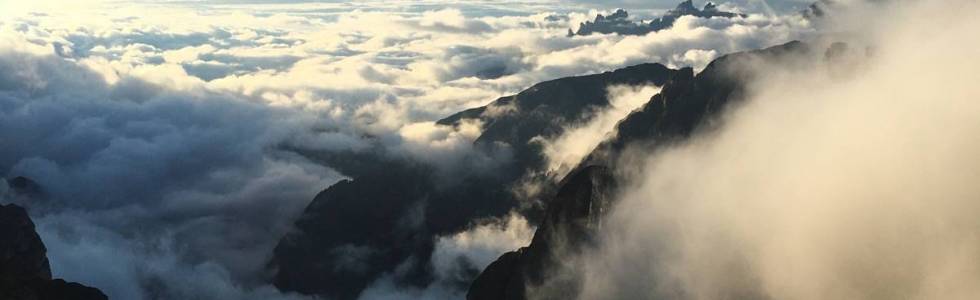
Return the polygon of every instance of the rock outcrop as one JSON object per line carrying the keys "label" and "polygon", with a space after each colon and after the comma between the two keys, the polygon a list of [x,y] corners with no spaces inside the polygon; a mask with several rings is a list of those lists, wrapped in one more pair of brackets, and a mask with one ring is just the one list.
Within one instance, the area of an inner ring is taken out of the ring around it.
{"label": "rock outcrop", "polygon": [[[0,205],[0,299],[9,300],[91,300],[108,299],[105,295],[97,289],[58,279],[52,279],[50,268],[46,254],[46,248],[35,230],[34,224],[28,216],[26,210],[18,206],[12,204],[8,205]],[[20,180],[23,184],[29,181]]]}

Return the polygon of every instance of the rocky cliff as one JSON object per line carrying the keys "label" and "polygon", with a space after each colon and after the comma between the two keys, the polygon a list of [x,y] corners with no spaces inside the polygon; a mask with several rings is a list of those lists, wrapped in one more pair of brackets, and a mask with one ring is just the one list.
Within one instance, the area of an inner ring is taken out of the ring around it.
{"label": "rocky cliff", "polygon": [[[105,295],[97,289],[58,279],[53,279],[46,254],[46,248],[35,230],[34,224],[22,207],[11,205],[0,205],[0,299],[9,300],[91,300],[108,299]],[[30,183],[25,179],[16,180],[10,185],[17,189],[28,186],[17,183]]]}

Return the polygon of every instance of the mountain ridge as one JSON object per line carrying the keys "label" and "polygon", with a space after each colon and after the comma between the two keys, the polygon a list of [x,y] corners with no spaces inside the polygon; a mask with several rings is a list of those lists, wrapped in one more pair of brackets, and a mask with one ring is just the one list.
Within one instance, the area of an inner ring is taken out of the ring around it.
{"label": "mountain ridge", "polygon": [[[548,204],[546,220],[538,230],[529,246],[502,255],[482,272],[471,285],[466,296],[468,300],[572,299],[576,297],[580,279],[574,263],[565,263],[568,257],[595,247],[601,242],[598,230],[614,204],[616,186],[623,184],[612,168],[628,145],[639,145],[646,152],[654,152],[658,148],[686,139],[699,132],[712,129],[721,113],[744,98],[747,86],[758,75],[741,68],[743,62],[750,61],[773,65],[792,63],[793,58],[808,55],[813,51],[810,45],[796,41],[764,49],[731,54],[718,58],[696,76],[690,67],[677,72],[652,100],[617,124],[618,136],[599,145],[559,186],[560,192]],[[589,209],[567,209],[567,207],[588,207]],[[584,180],[602,176],[602,180]]]}

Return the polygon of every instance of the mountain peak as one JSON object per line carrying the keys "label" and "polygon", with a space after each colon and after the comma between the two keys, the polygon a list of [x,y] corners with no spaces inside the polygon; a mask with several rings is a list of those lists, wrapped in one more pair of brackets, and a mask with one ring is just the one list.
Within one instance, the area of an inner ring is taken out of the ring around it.
{"label": "mountain peak", "polygon": [[683,16],[692,16],[702,18],[722,17],[725,18],[744,17],[746,15],[729,12],[720,11],[715,3],[709,2],[705,5],[703,11],[696,8],[691,0],[685,0],[661,17],[650,21],[642,21],[636,22],[628,20],[628,12],[620,8],[614,13],[608,16],[601,15],[597,15],[594,21],[589,21],[582,23],[577,31],[568,35],[589,35],[593,33],[598,33],[607,34],[614,33],[624,35],[644,35],[649,33],[671,28],[676,20]]}
{"label": "mountain peak", "polygon": [[674,11],[683,12],[688,12],[697,11],[697,8],[693,5],[693,1],[691,0],[687,0],[678,4],[674,10]]}

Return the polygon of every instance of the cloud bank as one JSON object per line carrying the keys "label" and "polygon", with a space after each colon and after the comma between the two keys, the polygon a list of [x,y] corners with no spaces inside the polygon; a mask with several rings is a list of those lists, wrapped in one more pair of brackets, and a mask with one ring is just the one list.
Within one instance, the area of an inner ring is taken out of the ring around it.
{"label": "cloud bank", "polygon": [[[266,299],[283,296],[265,284],[265,262],[276,241],[317,192],[348,175],[296,153],[374,152],[393,157],[414,159],[450,170],[469,166],[474,157],[470,143],[479,133],[480,123],[448,129],[431,123],[442,117],[517,92],[537,82],[567,76],[601,72],[646,61],[700,68],[713,58],[727,52],[761,47],[813,34],[812,24],[799,17],[756,14],[737,20],[681,18],[673,29],[644,36],[565,37],[566,29],[598,12],[548,2],[487,5],[424,3],[401,7],[377,3],[298,3],[246,5],[239,3],[134,3],[101,1],[61,10],[51,4],[24,14],[6,10],[0,21],[0,160],[0,175],[30,177],[44,187],[47,196],[26,202],[48,247],[55,276],[101,288],[113,299]],[[513,248],[508,241],[503,246],[446,246],[480,264],[490,252]],[[489,166],[493,157],[475,161]],[[495,235],[476,235],[493,240]]]}
{"label": "cloud bank", "polygon": [[[845,55],[828,56],[829,66],[806,70],[757,69],[768,77],[753,87],[750,101],[731,112],[720,129],[656,155],[643,154],[623,166],[640,165],[604,232],[604,247],[582,259],[586,274],[582,298],[770,299],[971,299],[980,294],[976,282],[980,281],[978,227],[977,152],[980,108],[976,101],[980,95],[971,75],[980,65],[973,54],[980,41],[972,31],[978,26],[977,4],[971,1],[912,1],[878,10],[881,20],[861,25]],[[848,15],[839,24],[856,24]],[[931,22],[906,22],[913,18]]]}

